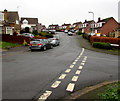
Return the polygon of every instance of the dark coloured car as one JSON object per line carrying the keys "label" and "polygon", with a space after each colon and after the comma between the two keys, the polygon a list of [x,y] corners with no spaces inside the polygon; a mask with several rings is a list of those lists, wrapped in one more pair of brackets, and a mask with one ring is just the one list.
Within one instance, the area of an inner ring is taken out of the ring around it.
{"label": "dark coloured car", "polygon": [[44,51],[48,49],[52,49],[53,47],[53,43],[52,45],[48,39],[35,39],[31,41],[30,42],[29,47],[31,51],[36,50],[44,50]]}

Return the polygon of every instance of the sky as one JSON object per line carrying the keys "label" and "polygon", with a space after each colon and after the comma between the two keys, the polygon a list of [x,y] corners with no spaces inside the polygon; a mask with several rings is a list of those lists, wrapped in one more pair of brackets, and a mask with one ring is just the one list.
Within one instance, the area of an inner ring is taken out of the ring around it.
{"label": "sky", "polygon": [[20,17],[27,17],[38,18],[39,22],[47,26],[51,24],[57,24],[61,25],[65,23],[69,23],[72,24],[76,22],[83,22],[86,20],[84,19],[91,20],[93,19],[93,17],[92,13],[87,13],[90,11],[94,13],[94,19],[96,22],[99,16],[102,19],[109,17],[114,17],[118,22],[118,3],[120,0],[1,0],[0,3],[0,11],[2,11],[5,9],[7,9],[9,11],[18,11]]}

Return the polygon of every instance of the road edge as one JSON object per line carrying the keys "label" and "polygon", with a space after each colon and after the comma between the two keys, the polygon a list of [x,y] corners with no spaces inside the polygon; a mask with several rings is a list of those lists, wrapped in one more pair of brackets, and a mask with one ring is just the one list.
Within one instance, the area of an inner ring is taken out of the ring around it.
{"label": "road edge", "polygon": [[72,101],[76,99],[77,99],[83,95],[89,93],[91,91],[95,90],[99,88],[107,85],[110,84],[114,83],[119,81],[120,80],[117,80],[113,81],[105,81],[96,85],[91,86],[87,87],[84,88],[73,93],[68,96],[69,97],[64,98],[64,101]]}

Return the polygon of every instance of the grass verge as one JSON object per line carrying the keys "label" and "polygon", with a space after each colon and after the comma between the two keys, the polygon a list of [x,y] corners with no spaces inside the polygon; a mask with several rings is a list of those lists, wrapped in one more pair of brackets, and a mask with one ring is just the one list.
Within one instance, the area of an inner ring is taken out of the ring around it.
{"label": "grass verge", "polygon": [[22,46],[22,44],[18,44],[6,42],[0,41],[0,48],[6,49],[11,48],[18,46]]}

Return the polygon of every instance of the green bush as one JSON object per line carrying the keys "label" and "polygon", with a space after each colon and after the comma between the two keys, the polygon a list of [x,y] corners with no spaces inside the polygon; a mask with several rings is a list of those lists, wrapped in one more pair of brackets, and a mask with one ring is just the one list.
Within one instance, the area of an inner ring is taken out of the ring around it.
{"label": "green bush", "polygon": [[111,49],[111,47],[110,43],[97,42],[95,42],[91,45],[94,45],[92,46],[96,48],[107,49]]}
{"label": "green bush", "polygon": [[107,100],[112,101],[116,101],[114,100],[119,101],[120,101],[120,82],[118,82],[112,85],[108,85],[106,90],[102,93],[98,94],[99,98],[102,99],[106,100],[109,101]]}
{"label": "green bush", "polygon": [[79,31],[75,34],[80,35],[84,34],[80,31]]}

